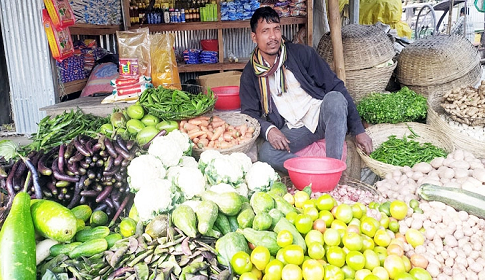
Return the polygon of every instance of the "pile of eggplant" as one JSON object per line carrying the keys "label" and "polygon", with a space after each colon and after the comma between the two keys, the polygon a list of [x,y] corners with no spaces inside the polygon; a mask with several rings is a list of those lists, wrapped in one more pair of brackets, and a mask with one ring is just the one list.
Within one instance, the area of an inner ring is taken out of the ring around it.
{"label": "pile of eggplant", "polygon": [[54,200],[69,208],[85,203],[95,210],[102,210],[111,216],[122,210],[121,208],[127,204],[129,197],[129,187],[126,179],[127,175],[126,168],[139,150],[138,145],[132,140],[126,141],[119,136],[111,139],[102,135],[96,138],[84,135],[79,135],[66,144],[62,144],[47,151],[31,151],[26,158],[20,158],[11,165],[10,170],[6,170],[8,175],[4,184],[0,184],[0,192],[2,187],[11,199],[27,185],[27,191],[33,198]]}

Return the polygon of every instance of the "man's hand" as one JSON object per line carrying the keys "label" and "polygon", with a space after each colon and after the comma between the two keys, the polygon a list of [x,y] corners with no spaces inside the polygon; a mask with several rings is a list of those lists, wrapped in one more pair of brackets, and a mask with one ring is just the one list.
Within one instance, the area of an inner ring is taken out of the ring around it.
{"label": "man's hand", "polygon": [[290,153],[290,149],[289,144],[290,142],[286,137],[278,128],[274,127],[269,130],[269,131],[267,135],[268,142],[273,146],[273,148],[280,150],[286,150]]}
{"label": "man's hand", "polygon": [[361,149],[368,155],[373,151],[372,139],[364,132],[357,135],[356,136],[356,146]]}

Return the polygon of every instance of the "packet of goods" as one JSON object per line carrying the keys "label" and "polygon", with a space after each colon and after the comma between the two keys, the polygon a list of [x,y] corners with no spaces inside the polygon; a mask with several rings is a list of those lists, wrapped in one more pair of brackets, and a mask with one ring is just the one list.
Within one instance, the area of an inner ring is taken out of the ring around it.
{"label": "packet of goods", "polygon": [[42,13],[43,19],[43,23],[44,29],[46,33],[49,45],[53,58],[60,62],[65,59],[73,55],[74,49],[72,41],[70,32],[68,28],[59,30],[55,28],[53,23],[46,9],[43,9]]}
{"label": "packet of goods", "polygon": [[141,94],[143,92],[147,89],[153,87],[150,77],[142,76],[137,77],[139,78],[132,78],[120,77],[114,80],[110,80],[110,84],[114,87],[112,95],[108,96],[102,100],[101,104],[120,102],[136,102]]}
{"label": "packet of goods", "polygon": [[[143,75],[151,78],[151,67],[150,44],[149,28],[139,28],[139,29],[127,31],[117,31],[116,33],[118,44],[120,67],[123,61],[125,62],[124,67],[128,66],[128,62],[130,62],[129,67],[125,69],[120,69],[120,76],[130,76],[134,77],[138,75]],[[122,71],[127,70],[127,73],[122,73]],[[135,73],[135,64],[137,73]],[[136,59],[136,64],[135,63],[133,59]]]}
{"label": "packet of goods", "polygon": [[155,87],[160,86],[181,89],[181,83],[174,48],[175,37],[174,34],[164,34],[158,33],[150,36],[151,44],[150,52],[151,58],[151,72],[152,82]]}
{"label": "packet of goods", "polygon": [[75,19],[74,14],[68,0],[43,0],[47,11],[52,21],[52,22],[56,29],[63,29],[67,27],[71,26],[75,24]]}
{"label": "packet of goods", "polygon": [[119,72],[121,77],[128,78],[132,78],[136,79],[140,76],[139,71],[138,59],[136,58],[120,58],[119,61]]}

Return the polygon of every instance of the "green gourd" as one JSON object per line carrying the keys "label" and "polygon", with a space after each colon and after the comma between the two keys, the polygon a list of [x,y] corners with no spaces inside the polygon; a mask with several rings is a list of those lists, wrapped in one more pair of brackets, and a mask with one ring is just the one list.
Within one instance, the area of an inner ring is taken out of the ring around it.
{"label": "green gourd", "polygon": [[25,192],[19,192],[14,198],[10,212],[5,221],[0,232],[0,280],[36,280],[36,253],[35,232],[30,211],[30,196]]}
{"label": "green gourd", "polygon": [[197,220],[196,215],[194,211],[190,206],[186,205],[179,205],[173,210],[172,215],[172,221],[174,225],[185,233],[189,237],[196,237],[197,233]]}

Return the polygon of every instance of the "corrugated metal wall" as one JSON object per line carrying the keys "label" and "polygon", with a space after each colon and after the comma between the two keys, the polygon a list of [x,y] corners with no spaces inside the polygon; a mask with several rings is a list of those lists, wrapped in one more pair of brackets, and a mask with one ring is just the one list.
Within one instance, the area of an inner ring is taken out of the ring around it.
{"label": "corrugated metal wall", "polygon": [[41,13],[43,4],[42,0],[21,1],[17,0],[0,0],[1,22],[10,87],[10,97],[15,125],[17,133],[31,133],[36,131],[38,121],[46,115],[38,108],[54,104],[56,99],[55,84],[53,76],[51,58],[45,33],[43,29]]}

